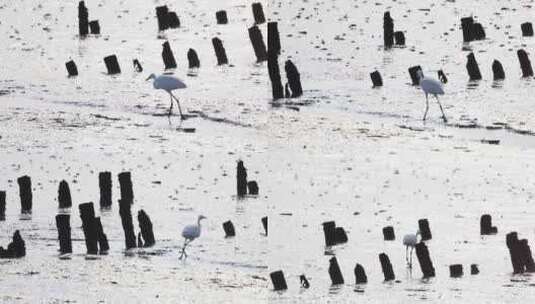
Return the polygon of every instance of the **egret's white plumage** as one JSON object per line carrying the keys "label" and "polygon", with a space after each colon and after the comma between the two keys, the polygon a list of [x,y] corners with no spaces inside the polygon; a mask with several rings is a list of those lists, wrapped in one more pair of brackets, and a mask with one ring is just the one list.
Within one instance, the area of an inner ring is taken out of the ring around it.
{"label": "egret's white plumage", "polygon": [[153,79],[153,87],[156,89],[160,89],[164,90],[170,94],[171,101],[168,116],[170,122],[170,117],[172,113],[173,103],[173,97],[176,101],[179,109],[181,120],[184,119],[178,98],[173,95],[172,91],[178,89],[182,89],[186,88],[186,84],[181,80],[175,77],[164,75],[156,76],[155,74],[151,74],[147,79],[148,80]]}
{"label": "egret's white plumage", "polygon": [[201,221],[202,219],[206,219],[206,217],[202,215],[198,216],[197,224],[188,225],[183,228],[182,235],[184,238],[184,243],[180,257],[181,260],[183,256],[187,257],[187,255],[185,251],[186,247],[190,242],[199,237],[200,237],[201,233]]}
{"label": "egret's white plumage", "polygon": [[[414,234],[408,234],[403,237],[403,243],[406,247],[406,259],[407,263],[409,266],[409,268],[412,268],[412,253],[415,247],[418,242],[418,235],[420,235],[420,231],[418,231]],[[410,260],[409,257],[409,253],[408,255],[409,248],[410,246]]]}
{"label": "egret's white plumage", "polygon": [[442,84],[440,81],[430,78],[424,76],[422,71],[418,69],[419,84],[421,88],[424,92],[426,97],[426,108],[423,119],[425,121],[429,109],[428,94],[432,94],[436,98],[440,108],[444,122],[448,122],[445,115],[441,104],[438,98],[438,95],[444,95],[444,92]]}

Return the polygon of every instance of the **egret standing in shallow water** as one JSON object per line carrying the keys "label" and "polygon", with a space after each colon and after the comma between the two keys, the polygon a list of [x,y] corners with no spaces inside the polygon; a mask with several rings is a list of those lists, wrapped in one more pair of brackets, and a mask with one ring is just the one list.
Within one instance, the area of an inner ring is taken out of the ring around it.
{"label": "egret standing in shallow water", "polygon": [[160,89],[164,90],[169,93],[171,101],[168,116],[169,122],[170,124],[170,117],[172,113],[173,105],[173,99],[176,100],[179,109],[181,120],[183,120],[184,116],[182,113],[179,101],[179,99],[174,96],[172,92],[173,90],[186,88],[186,84],[178,78],[170,76],[164,75],[156,76],[155,74],[151,74],[146,80],[153,79],[153,85],[155,89]]}
{"label": "egret standing in shallow water", "polygon": [[426,109],[423,118],[425,122],[429,107],[428,94],[434,95],[439,105],[442,115],[444,122],[447,122],[447,120],[440,102],[437,95],[444,95],[444,91],[443,88],[442,83],[437,80],[430,78],[424,76],[422,71],[418,69],[419,84],[422,90],[424,91],[426,99]]}
{"label": "egret standing in shallow water", "polygon": [[187,255],[185,251],[187,245],[192,241],[200,236],[201,232],[201,221],[202,219],[206,219],[206,217],[202,215],[198,216],[197,224],[189,225],[185,226],[182,232],[182,236],[185,238],[184,243],[181,254],[179,258],[181,260],[184,256],[187,257]]}
{"label": "egret standing in shallow water", "polygon": [[[415,247],[418,242],[418,235],[420,235],[420,231],[419,230],[414,234],[408,234],[403,237],[403,243],[406,247],[406,258],[407,264],[409,268],[412,268],[412,253]],[[409,257],[409,253],[408,255],[409,248],[410,246],[410,260]]]}

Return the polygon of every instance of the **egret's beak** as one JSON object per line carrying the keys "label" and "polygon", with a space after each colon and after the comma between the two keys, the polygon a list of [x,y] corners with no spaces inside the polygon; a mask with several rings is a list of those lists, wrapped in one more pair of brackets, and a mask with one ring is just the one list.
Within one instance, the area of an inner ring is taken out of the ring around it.
{"label": "egret's beak", "polygon": [[151,79],[152,77],[153,76],[149,76],[146,80],[147,81]]}

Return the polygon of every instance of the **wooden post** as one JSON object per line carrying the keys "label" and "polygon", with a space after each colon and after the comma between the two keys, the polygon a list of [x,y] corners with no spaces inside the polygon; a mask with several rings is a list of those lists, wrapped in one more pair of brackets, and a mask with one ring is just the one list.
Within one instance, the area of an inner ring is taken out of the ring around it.
{"label": "wooden post", "polygon": [[424,242],[419,242],[421,243],[416,244],[416,253],[421,269],[424,278],[434,277],[435,275],[435,270],[429,255],[429,251],[427,247]]}
{"label": "wooden post", "polygon": [[390,11],[389,13],[388,11],[384,13],[383,21],[384,37],[384,49],[391,48],[394,42],[394,25],[393,20],[390,15]]}
{"label": "wooden post", "polygon": [[107,209],[111,208],[112,202],[112,181],[111,172],[106,171],[104,172],[100,172],[99,175],[100,200],[100,208],[103,209]]}
{"label": "wooden post", "polygon": [[381,253],[379,256],[379,257],[381,264],[382,270],[384,275],[385,281],[388,281],[395,280],[395,276],[393,270],[392,265],[388,257],[385,253]]}
{"label": "wooden post", "polygon": [[310,283],[309,282],[304,274],[303,274],[301,275],[300,276],[300,283],[303,288],[308,289],[310,287]]}
{"label": "wooden post", "polygon": [[257,62],[262,62],[267,60],[267,53],[266,46],[264,42],[262,34],[259,28],[256,25],[248,29],[249,36],[251,43],[252,43],[256,58],[257,58]]}
{"label": "wooden post", "polygon": [[505,75],[504,70],[502,65],[498,60],[494,60],[493,65],[492,63],[493,77],[494,81],[501,80],[505,79]]}
{"label": "wooden post", "polygon": [[169,28],[168,15],[168,7],[164,5],[165,6],[162,6],[156,7],[156,12],[158,23],[158,25],[159,31],[163,31]]}
{"label": "wooden post", "polygon": [[86,250],[87,248],[87,254],[97,255],[98,251],[97,243],[98,239],[98,233],[95,218],[95,214],[93,205],[92,201],[91,202],[85,203],[79,205],[80,216],[82,221],[82,226],[85,238]]}
{"label": "wooden post", "polygon": [[522,256],[518,238],[517,232],[511,232],[506,235],[506,243],[509,250],[514,274],[524,273],[524,266],[522,260]]}
{"label": "wooden post", "polygon": [[387,226],[383,228],[383,232],[384,240],[387,241],[391,241],[395,240],[395,236],[394,229],[392,226]]}
{"label": "wooden post", "polygon": [[268,233],[268,218],[266,215],[265,217],[261,217],[263,218],[261,219],[263,227],[265,231],[265,234],[267,237]]}
{"label": "wooden post", "polygon": [[163,49],[162,52],[162,58],[164,62],[165,68],[165,69],[169,69],[176,68],[177,64],[169,43],[168,41],[167,41],[162,44]]}
{"label": "wooden post", "polygon": [[418,71],[422,71],[423,74],[422,67],[419,65],[408,68],[408,71],[410,75],[412,83],[412,85],[419,85],[419,81],[420,81],[418,74]]}
{"label": "wooden post", "polygon": [[405,46],[405,37],[403,32],[401,31],[396,31],[394,34],[394,36],[395,44],[399,46]]}
{"label": "wooden post", "polygon": [[521,24],[522,36],[526,37],[530,37],[534,35],[534,33],[532,23],[528,22],[526,22]]}
{"label": "wooden post", "polygon": [[466,67],[471,81],[481,80],[482,78],[477,62],[473,53],[470,53],[467,57],[467,62]]}
{"label": "wooden post", "polygon": [[155,245],[155,239],[153,231],[153,226],[149,216],[148,216],[144,210],[140,210],[139,212],[138,210],[138,221],[141,235],[144,241],[144,243],[143,247],[150,247],[154,245]]}
{"label": "wooden post", "polygon": [[112,75],[121,73],[121,72],[116,55],[111,55],[104,58],[104,61],[109,75]]}
{"label": "wooden post", "polygon": [[259,191],[259,189],[258,185],[256,181],[250,181],[248,182],[247,183],[248,193],[251,195],[258,195]]}
{"label": "wooden post", "polygon": [[122,200],[126,200],[130,202],[130,204],[133,204],[134,195],[133,192],[133,187],[131,179],[131,173],[129,172],[122,172],[118,174],[118,178],[120,186],[121,198]]}
{"label": "wooden post", "polygon": [[533,70],[528,55],[525,50],[521,49],[517,51],[517,55],[521,66],[522,73],[522,77],[532,77],[533,75]]}
{"label": "wooden post", "polygon": [[81,38],[86,36],[88,33],[88,11],[85,5],[84,1],[80,1],[78,7],[79,30],[79,35]]}
{"label": "wooden post", "polygon": [[362,265],[357,263],[354,269],[356,284],[366,284],[367,282],[367,276],[364,269]]}
{"label": "wooden post", "polygon": [[346,233],[343,227],[336,227],[335,230],[335,240],[336,244],[346,243],[348,240],[347,234]]}
{"label": "wooden post", "polygon": [[265,18],[263,10],[262,5],[261,3],[253,3],[252,6],[252,10],[256,25],[261,24],[262,24],[265,22]]}
{"label": "wooden post", "polygon": [[133,62],[134,70],[137,72],[142,72],[143,70],[143,69],[138,59],[134,59]]}
{"label": "wooden post", "polygon": [[493,227],[492,224],[492,218],[489,214],[485,214],[481,216],[480,223],[480,234],[483,235],[487,235],[496,234],[497,232],[497,227]]}
{"label": "wooden post", "polygon": [[324,233],[325,241],[326,246],[331,246],[336,245],[336,226],[334,221],[328,221],[330,222],[325,222],[322,224]]}
{"label": "wooden post", "polygon": [[103,230],[103,228],[100,217],[96,217],[94,218],[95,224],[95,226],[97,234],[97,239],[99,247],[99,254],[101,255],[105,255],[107,254],[109,250],[109,246],[107,237]]}
{"label": "wooden post", "polygon": [[285,68],[286,74],[290,88],[291,92],[291,98],[296,98],[302,96],[303,93],[300,79],[300,75],[297,69],[291,60],[287,60],[285,64]]}
{"label": "wooden post", "polygon": [[237,193],[238,197],[242,197],[246,195],[247,193],[247,174],[246,169],[244,166],[243,161],[239,160],[237,166]]}
{"label": "wooden post", "polygon": [[444,70],[440,70],[437,72],[439,80],[443,83],[445,84],[449,81],[448,80],[444,72],[442,71]]}
{"label": "wooden post", "polygon": [[474,23],[473,26],[473,38],[476,40],[484,40],[486,37],[486,35],[483,27],[481,23]]}
{"label": "wooden post", "polygon": [[279,66],[278,62],[278,58],[281,49],[278,28],[278,24],[275,22],[268,22],[268,68],[270,80],[272,84],[272,92],[273,100],[284,98],[283,86],[282,85]]}
{"label": "wooden post", "polygon": [[58,237],[60,248],[60,254],[68,254],[72,253],[71,227],[70,226],[70,214],[58,214],[55,218],[56,222],[56,226],[58,231]]}
{"label": "wooden post", "polygon": [[337,261],[336,257],[332,257],[329,261],[330,265],[328,271],[331,279],[332,285],[335,285],[344,284],[344,280],[338,264]]}
{"label": "wooden post", "polygon": [[475,275],[479,274],[479,272],[478,265],[476,264],[471,264],[471,275]]}
{"label": "wooden post", "polygon": [[531,273],[535,272],[535,262],[532,256],[532,253],[530,248],[528,244],[528,240],[527,239],[523,239],[519,241],[519,244],[521,252],[521,259],[523,264],[525,268],[525,272]]}
{"label": "wooden post", "polygon": [[17,180],[19,187],[19,195],[21,203],[21,214],[31,214],[32,212],[32,203],[33,199],[31,185],[31,179],[29,176],[25,175],[26,176],[19,177]]}
{"label": "wooden post", "polygon": [[474,40],[473,27],[474,21],[472,17],[464,17],[466,18],[461,18],[461,23],[463,34],[463,41],[466,42],[470,42]]}
{"label": "wooden post", "polygon": [[454,278],[458,278],[463,276],[463,268],[462,264],[454,264],[449,266],[450,273],[450,277]]}
{"label": "wooden post", "polygon": [[26,256],[25,243],[20,234],[19,230],[16,230],[14,234],[13,233],[13,238],[12,243],[8,244],[7,249],[2,249],[4,248],[0,247],[0,258],[20,258]]}
{"label": "wooden post", "polygon": [[89,25],[91,34],[99,35],[100,33],[100,27],[99,22],[98,20],[94,20],[90,22],[89,21]]}
{"label": "wooden post", "polygon": [[69,60],[71,61],[66,62],[66,68],[68,72],[69,77],[73,77],[78,75],[78,72],[77,67],[74,61],[73,60]]}
{"label": "wooden post", "polygon": [[285,280],[283,272],[280,270],[278,271],[277,271],[270,273],[271,280],[275,291],[279,291],[286,290],[287,288],[286,280]]}
{"label": "wooden post", "polygon": [[426,241],[432,239],[432,235],[429,227],[429,223],[427,219],[419,219],[418,222],[419,229],[422,241]]}
{"label": "wooden post", "polygon": [[228,22],[227,14],[226,11],[222,10],[216,12],[216,16],[217,24],[227,24]]}
{"label": "wooden post", "polygon": [[68,183],[64,180],[62,180],[59,185],[58,194],[58,198],[59,208],[61,209],[66,208],[70,208],[72,205],[72,200]]}
{"label": "wooden post", "polygon": [[228,64],[228,60],[225,49],[222,42],[219,38],[216,37],[212,39],[212,41],[213,47],[217,57],[218,65],[221,65]]}
{"label": "wooden post", "polygon": [[5,220],[5,216],[6,200],[6,192],[4,191],[0,191],[0,221],[4,221]]}
{"label": "wooden post", "polygon": [[379,87],[383,86],[383,81],[380,73],[377,70],[371,73],[370,74],[371,79],[373,84],[373,88]]}
{"label": "wooden post", "polygon": [[120,206],[119,212],[124,233],[125,237],[125,247],[127,251],[132,248],[136,248],[136,237],[134,232],[134,228],[132,218],[131,209],[132,201],[125,199],[119,199],[119,208]]}
{"label": "wooden post", "polygon": [[181,24],[178,15],[175,13],[177,12],[168,12],[167,16],[167,20],[169,28],[176,29],[174,28],[179,28]]}
{"label": "wooden post", "polygon": [[197,54],[195,50],[190,48],[188,51],[187,55],[189,67],[190,69],[195,68],[199,68],[200,66],[200,62]]}
{"label": "wooden post", "polygon": [[236,236],[235,235],[235,229],[233,224],[230,220],[223,223],[223,228],[225,232],[225,238],[232,237]]}

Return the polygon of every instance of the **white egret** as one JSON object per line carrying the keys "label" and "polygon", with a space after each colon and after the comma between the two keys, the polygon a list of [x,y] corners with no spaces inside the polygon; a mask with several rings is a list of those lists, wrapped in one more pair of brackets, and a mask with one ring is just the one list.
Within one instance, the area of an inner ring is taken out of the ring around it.
{"label": "white egret", "polygon": [[181,120],[183,120],[184,116],[182,113],[179,101],[179,99],[173,95],[172,91],[178,89],[182,89],[186,88],[186,84],[178,78],[166,75],[155,76],[157,75],[152,74],[145,80],[153,79],[153,85],[155,89],[160,89],[164,90],[169,93],[171,101],[168,117],[170,123],[170,117],[172,113],[173,105],[173,99],[175,99],[177,103],[179,109]]}
{"label": "white egret", "polygon": [[[403,237],[403,243],[406,247],[406,260],[409,267],[410,268],[412,268],[412,253],[415,247],[418,242],[418,235],[420,235],[420,231],[419,230],[414,234],[408,234]],[[410,246],[410,261],[408,251]]]}
{"label": "white egret", "polygon": [[183,256],[187,257],[187,255],[185,251],[187,245],[192,241],[200,236],[201,232],[201,221],[202,219],[206,219],[206,217],[202,215],[198,216],[197,224],[189,225],[188,225],[183,228],[182,235],[185,238],[184,243],[181,254],[179,258],[181,260]]}
{"label": "white egret", "polygon": [[428,94],[432,94],[436,99],[439,105],[442,115],[444,122],[447,122],[447,120],[440,102],[437,95],[444,95],[444,91],[443,88],[442,83],[437,80],[430,78],[424,76],[422,71],[418,69],[419,84],[422,90],[424,91],[426,99],[426,109],[423,118],[425,122],[429,107]]}

